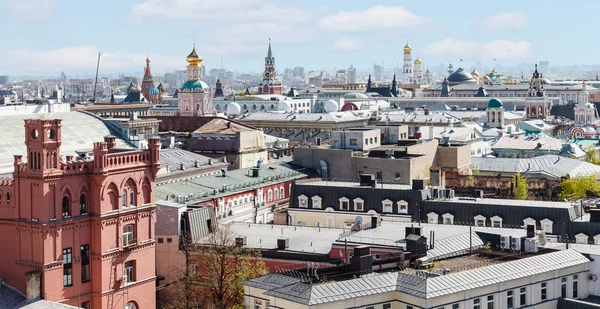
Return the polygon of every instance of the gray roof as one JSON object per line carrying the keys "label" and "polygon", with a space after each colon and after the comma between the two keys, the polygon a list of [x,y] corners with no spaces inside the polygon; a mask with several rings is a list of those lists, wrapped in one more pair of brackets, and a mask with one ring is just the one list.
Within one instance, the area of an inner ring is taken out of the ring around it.
{"label": "gray roof", "polygon": [[[277,183],[309,176],[308,169],[295,165],[287,163],[273,164],[263,165],[260,170],[260,177],[252,177],[250,173],[251,168],[240,169],[227,172],[226,178],[220,175],[210,175],[184,180],[180,180],[156,185],[154,193],[156,200],[167,199],[166,197],[179,196],[188,196],[188,203],[196,203],[224,196],[228,196],[236,192],[242,192],[263,187],[268,184]],[[221,192],[222,187],[227,185],[227,191]]]}
{"label": "gray roof", "polygon": [[54,302],[50,302],[45,300],[35,299],[31,301],[28,301],[25,296],[14,288],[2,282],[0,289],[0,308],[5,309],[74,309],[79,307],[70,306]]}
{"label": "gray roof", "polygon": [[[105,123],[101,118],[86,112],[76,111],[71,112],[52,113],[40,115],[25,114],[5,116],[0,117],[0,132],[2,132],[2,141],[0,144],[0,173],[12,172],[13,168],[13,155],[21,155],[26,156],[25,134],[24,123],[24,119],[36,119],[42,117],[45,119],[62,119],[62,123],[61,134],[62,134],[61,155],[77,155],[76,150],[88,149],[92,146],[93,142],[103,142],[104,136],[111,135],[109,124]],[[127,143],[117,137],[117,147],[122,148],[127,148]]]}
{"label": "gray roof", "polygon": [[559,152],[562,148],[563,141],[549,136],[543,135],[536,136],[530,135],[526,136],[526,135],[503,136],[497,140],[497,142],[492,145],[492,149],[507,149],[530,150],[539,150],[554,151]]}
{"label": "gray roof", "polygon": [[[418,277],[408,274],[396,272],[366,275],[359,278],[336,282],[310,285],[297,282],[269,290],[264,294],[306,305],[313,305],[322,304],[395,291],[408,294],[423,299],[429,299],[461,292],[502,282],[516,280],[591,262],[588,258],[574,250],[570,249],[535,256],[512,261],[449,274],[437,277],[425,278]],[[250,286],[257,279],[252,279],[244,284]],[[285,283],[281,279],[279,283]]]}
{"label": "gray roof", "polygon": [[294,114],[277,112],[262,112],[250,113],[239,116],[235,120],[242,122],[247,121],[278,121],[301,122],[332,123],[338,123],[358,121],[362,121],[366,122],[369,118],[371,114],[370,111],[346,111],[344,112],[320,113],[292,113]]}
{"label": "gray roof", "polygon": [[[160,156],[161,170],[158,174],[158,178],[175,174],[191,173],[202,172],[202,170],[206,170],[217,169],[230,166],[227,162],[222,162],[218,159],[214,159],[182,149],[162,149],[160,152]],[[184,170],[181,170],[181,163],[184,163]],[[170,168],[170,172],[166,171],[168,165]],[[198,167],[195,167],[195,162],[199,163]],[[213,164],[209,164],[212,160]]]}
{"label": "gray roof", "polygon": [[546,155],[544,156],[529,158],[502,158],[472,157],[472,162],[473,168],[483,172],[493,172],[516,173],[527,174],[542,173],[556,177],[564,177],[568,176],[574,178],[578,177],[596,175],[600,174],[600,166],[582,161],[556,155]]}

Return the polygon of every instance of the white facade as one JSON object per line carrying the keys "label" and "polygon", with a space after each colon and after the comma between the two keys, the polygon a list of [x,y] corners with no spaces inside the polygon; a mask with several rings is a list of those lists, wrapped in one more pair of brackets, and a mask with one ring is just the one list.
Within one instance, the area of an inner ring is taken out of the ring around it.
{"label": "white facade", "polygon": [[381,134],[379,129],[353,129],[345,131],[335,131],[331,133],[331,148],[338,149],[365,151],[381,146],[380,136]]}

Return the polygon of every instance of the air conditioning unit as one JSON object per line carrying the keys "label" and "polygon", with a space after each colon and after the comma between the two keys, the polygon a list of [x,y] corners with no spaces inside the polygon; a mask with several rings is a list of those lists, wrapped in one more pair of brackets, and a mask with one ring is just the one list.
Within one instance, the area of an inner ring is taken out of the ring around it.
{"label": "air conditioning unit", "polygon": [[502,249],[506,249],[510,248],[510,236],[503,235],[501,236],[500,237],[500,246]]}
{"label": "air conditioning unit", "polygon": [[521,239],[517,237],[512,237],[511,240],[511,244],[510,249],[516,251],[520,251],[521,249]]}
{"label": "air conditioning unit", "polygon": [[588,280],[592,281],[596,281],[597,279],[597,275],[593,274],[588,274],[587,279],[588,277]]}
{"label": "air conditioning unit", "polygon": [[123,275],[121,278],[121,280],[120,280],[122,285],[126,285],[128,283],[128,279],[127,275]]}
{"label": "air conditioning unit", "polygon": [[535,238],[529,238],[525,240],[525,252],[535,253],[538,252],[539,244],[538,240]]}

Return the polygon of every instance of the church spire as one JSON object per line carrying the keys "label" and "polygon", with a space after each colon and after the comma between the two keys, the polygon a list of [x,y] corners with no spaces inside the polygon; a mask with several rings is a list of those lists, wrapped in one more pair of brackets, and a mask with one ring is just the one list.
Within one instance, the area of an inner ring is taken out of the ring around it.
{"label": "church spire", "polygon": [[272,53],[271,40],[269,37],[269,44],[267,57],[268,59],[272,59]]}
{"label": "church spire", "polygon": [[147,63],[145,70],[143,79],[146,80],[151,80],[152,78],[152,76],[150,68],[150,60],[148,57],[146,60],[146,65]]}

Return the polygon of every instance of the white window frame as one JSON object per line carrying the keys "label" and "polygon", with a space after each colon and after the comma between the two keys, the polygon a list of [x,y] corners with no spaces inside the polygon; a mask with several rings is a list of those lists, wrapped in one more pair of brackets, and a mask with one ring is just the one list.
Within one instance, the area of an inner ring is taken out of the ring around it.
{"label": "white window frame", "polygon": [[[401,200],[397,202],[398,210],[398,214],[408,214],[408,202],[404,201],[405,200]],[[404,210],[402,209],[404,206]]]}
{"label": "white window frame", "polygon": [[[354,212],[355,211],[364,211],[364,200],[360,198],[355,198],[353,201]],[[358,207],[360,204],[360,208]]]}
{"label": "white window frame", "polygon": [[279,200],[280,196],[279,198],[279,192],[278,188],[275,188],[274,191],[274,200]]}
{"label": "white window frame", "polygon": [[[388,199],[382,201],[382,213],[386,213],[390,214],[393,213],[393,201],[392,201]],[[389,207],[389,211],[386,210],[386,207]]]}
{"label": "white window frame", "polygon": [[553,221],[547,218],[540,221],[542,230],[546,233],[548,234],[552,234],[553,232]]}
{"label": "white window frame", "polygon": [[301,196],[298,196],[298,203],[299,201],[298,207],[301,208],[308,208],[308,200],[307,196],[303,195],[299,195]]}
{"label": "white window frame", "polygon": [[322,198],[319,196],[316,195],[311,198],[312,202],[312,208],[315,209],[322,209]]}
{"label": "white window frame", "polygon": [[270,202],[273,200],[273,192],[270,188],[268,191],[268,196],[267,194],[268,198],[267,201]]}
{"label": "white window frame", "polygon": [[438,224],[439,218],[438,214],[434,212],[431,212],[427,214],[428,219],[428,223],[431,224]]}
{"label": "white window frame", "polygon": [[[490,217],[491,227],[495,227],[502,228],[503,224],[503,219],[501,217],[497,216]],[[498,223],[498,226],[495,226],[496,223]]]}
{"label": "white window frame", "polygon": [[446,213],[442,215],[443,221],[442,223],[448,225],[453,225],[454,223],[454,215],[453,215],[449,213]]}
{"label": "white window frame", "polygon": [[284,199],[285,197],[285,190],[283,186],[281,186],[279,190],[280,198],[280,199]]}
{"label": "white window frame", "polygon": [[[343,197],[339,199],[339,207],[340,211],[348,211],[350,210],[349,203],[350,200],[348,198],[344,197]],[[344,206],[344,202],[347,203],[347,206],[344,210],[343,204]]]}
{"label": "white window frame", "polygon": [[523,220],[525,230],[526,228],[527,230],[527,226],[529,225],[533,225],[535,230],[536,224],[536,220],[533,219],[529,217]]}
{"label": "white window frame", "polygon": [[[485,227],[486,225],[486,217],[485,217],[481,215],[478,215],[474,217],[474,225],[477,227]],[[483,225],[480,225],[479,222],[482,221]]]}
{"label": "white window frame", "polygon": [[588,244],[589,238],[586,234],[582,233],[578,233],[580,234],[575,235],[576,241],[576,243],[581,244]]}

